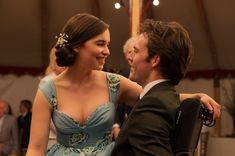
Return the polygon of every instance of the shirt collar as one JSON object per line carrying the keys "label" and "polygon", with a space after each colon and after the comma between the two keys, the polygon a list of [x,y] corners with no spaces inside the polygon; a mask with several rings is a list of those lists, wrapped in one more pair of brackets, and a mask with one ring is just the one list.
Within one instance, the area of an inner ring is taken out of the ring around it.
{"label": "shirt collar", "polygon": [[25,112],[21,114],[23,115],[21,116],[25,117],[26,116],[28,112]]}
{"label": "shirt collar", "polygon": [[159,83],[166,81],[168,81],[168,79],[158,79],[160,80],[156,80],[151,82],[146,85],[140,95],[140,99],[142,99],[145,94],[154,86]]}

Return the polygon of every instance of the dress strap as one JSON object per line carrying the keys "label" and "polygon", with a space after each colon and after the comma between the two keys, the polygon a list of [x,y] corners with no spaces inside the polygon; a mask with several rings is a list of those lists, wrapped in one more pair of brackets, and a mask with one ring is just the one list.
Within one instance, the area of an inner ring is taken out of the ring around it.
{"label": "dress strap", "polygon": [[118,89],[119,91],[120,81],[120,75],[112,73],[107,73],[106,75],[109,89],[109,93],[111,101],[111,102],[115,102],[117,97]]}
{"label": "dress strap", "polygon": [[39,87],[39,88],[44,94],[46,97],[48,101],[51,105],[53,109],[57,109],[57,104],[56,91],[54,83],[51,77],[49,76],[44,77],[40,82]]}

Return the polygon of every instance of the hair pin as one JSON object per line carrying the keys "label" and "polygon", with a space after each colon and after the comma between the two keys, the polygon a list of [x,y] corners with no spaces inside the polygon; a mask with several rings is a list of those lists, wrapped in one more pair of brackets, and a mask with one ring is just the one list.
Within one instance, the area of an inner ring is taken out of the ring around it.
{"label": "hair pin", "polygon": [[67,34],[63,33],[64,34],[60,33],[58,38],[58,36],[55,37],[58,39],[56,45],[57,48],[59,45],[60,48],[66,46],[66,45],[68,42],[68,40],[67,40],[69,36]]}

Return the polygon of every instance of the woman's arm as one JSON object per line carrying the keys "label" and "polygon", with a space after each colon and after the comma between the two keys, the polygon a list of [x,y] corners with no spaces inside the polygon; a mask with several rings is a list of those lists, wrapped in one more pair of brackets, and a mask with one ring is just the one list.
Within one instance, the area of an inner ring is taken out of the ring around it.
{"label": "woman's arm", "polygon": [[219,118],[221,114],[220,109],[221,111],[221,105],[216,102],[216,101],[206,94],[202,93],[198,93],[190,94],[189,94],[184,93],[180,94],[180,100],[181,102],[186,99],[189,98],[197,99],[201,101],[208,109],[213,111],[213,118]]}
{"label": "woman's arm", "polygon": [[[132,106],[136,103],[139,97],[139,96],[143,89],[141,86],[134,82],[122,76],[121,75],[120,82],[120,90],[119,101],[124,102],[129,105]],[[216,101],[206,94],[202,93],[198,93],[190,94],[183,93],[181,94],[180,95],[180,100],[181,102],[187,98],[192,98],[200,100],[209,110],[213,110],[213,118],[219,118],[221,114],[220,109],[221,111],[221,105],[216,102]]]}
{"label": "woman's arm", "polygon": [[30,140],[29,145],[26,156],[45,156],[47,148],[49,132],[49,128],[51,117],[51,107],[49,103],[44,95],[41,90],[38,90],[34,101],[32,112],[32,118],[30,136]]}
{"label": "woman's arm", "polygon": [[124,102],[126,104],[131,105],[129,106],[133,107],[135,103],[136,103],[139,98],[139,96],[143,89],[142,88],[142,87],[135,82],[132,81],[122,76],[120,76],[120,83],[119,98],[118,103],[120,103]]}

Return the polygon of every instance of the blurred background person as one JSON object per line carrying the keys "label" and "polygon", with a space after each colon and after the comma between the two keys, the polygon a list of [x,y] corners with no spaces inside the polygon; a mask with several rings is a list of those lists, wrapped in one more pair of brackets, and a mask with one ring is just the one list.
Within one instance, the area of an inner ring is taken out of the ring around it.
{"label": "blurred background person", "polygon": [[32,106],[32,102],[30,100],[24,99],[25,100],[21,100],[19,108],[19,110],[21,114],[18,118],[17,121],[18,121],[19,135],[20,149],[20,153],[23,155],[25,155],[26,152],[28,147],[30,135],[30,130],[32,114],[31,111]]}
{"label": "blurred background person", "polygon": [[128,70],[124,71],[122,75],[128,78],[129,78],[130,70],[131,61],[132,61],[131,59],[133,55],[133,50],[134,50],[133,46],[134,48],[134,43],[136,39],[135,37],[130,37],[125,43],[123,46],[123,51],[125,58],[128,63],[129,67],[128,66]]}
{"label": "blurred background person", "polygon": [[9,115],[13,115],[11,106],[8,102],[7,105],[6,113]]}
{"label": "blurred background person", "polygon": [[0,99],[0,156],[18,156],[18,146],[19,148],[18,141],[18,130],[16,118],[12,115],[9,115],[8,112],[9,107],[6,101]]}

